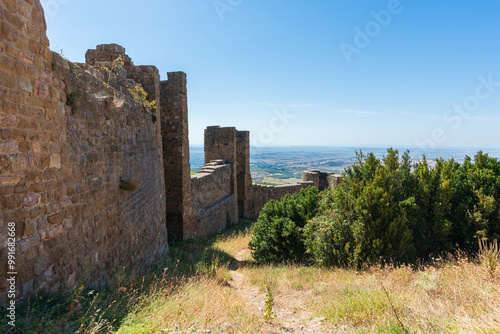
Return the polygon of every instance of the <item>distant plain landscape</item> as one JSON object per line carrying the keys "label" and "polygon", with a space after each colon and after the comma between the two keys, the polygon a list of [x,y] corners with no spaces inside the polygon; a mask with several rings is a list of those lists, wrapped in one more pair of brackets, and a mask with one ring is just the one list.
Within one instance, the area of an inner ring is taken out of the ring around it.
{"label": "distant plain landscape", "polygon": [[[253,182],[257,184],[272,185],[291,184],[302,181],[302,171],[307,170],[318,170],[340,174],[349,166],[354,163],[356,156],[356,151],[361,151],[365,154],[372,152],[379,158],[383,157],[386,153],[386,148],[325,147],[304,147],[292,146],[290,147],[252,147],[250,165]],[[473,157],[480,149],[466,148],[435,149],[424,152],[416,148],[410,150],[410,155],[415,162],[422,160],[422,156],[424,153],[431,167],[437,158],[454,159],[460,163],[464,162],[465,156]],[[203,147],[195,146],[190,148],[191,173],[198,172],[204,164]],[[491,157],[500,158],[500,149],[482,149],[486,153]],[[401,155],[407,149],[399,149]]]}

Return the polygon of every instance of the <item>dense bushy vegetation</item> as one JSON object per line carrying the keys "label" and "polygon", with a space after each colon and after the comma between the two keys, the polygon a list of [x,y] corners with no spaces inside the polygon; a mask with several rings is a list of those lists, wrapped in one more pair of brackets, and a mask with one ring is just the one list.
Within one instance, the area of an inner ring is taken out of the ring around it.
{"label": "dense bushy vegetation", "polygon": [[[412,263],[419,259],[427,260],[430,256],[452,251],[457,247],[470,253],[477,252],[479,238],[498,239],[500,235],[500,161],[480,152],[472,159],[467,156],[463,164],[450,160],[438,160],[432,169],[425,159],[413,165],[408,152],[400,156],[397,150],[389,149],[384,159],[377,159],[374,154],[365,155],[358,153],[356,163],[347,169],[341,185],[320,195],[322,199],[317,212],[314,205],[310,204],[311,211],[303,214],[298,222],[281,207],[286,204],[289,211],[294,205],[300,208],[303,195],[288,196],[284,204],[274,202],[266,206],[256,226],[253,244],[256,261],[276,261],[284,259],[298,260],[311,259],[318,263],[330,266],[346,265],[351,266],[388,261],[399,263]],[[291,240],[284,240],[286,232],[292,235]],[[311,217],[306,223],[302,220]]]}
{"label": "dense bushy vegetation", "polygon": [[253,257],[257,262],[261,262],[300,261],[304,258],[306,251],[303,234],[303,229],[307,222],[315,216],[318,212],[318,206],[319,198],[317,189],[313,187],[309,187],[294,195],[285,195],[281,201],[272,200],[265,204],[260,214],[254,229],[254,234],[250,246],[253,251]]}

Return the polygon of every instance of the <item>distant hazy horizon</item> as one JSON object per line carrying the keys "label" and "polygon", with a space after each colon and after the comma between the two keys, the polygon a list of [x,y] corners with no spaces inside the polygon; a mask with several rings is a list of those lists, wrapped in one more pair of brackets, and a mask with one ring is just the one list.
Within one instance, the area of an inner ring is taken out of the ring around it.
{"label": "distant hazy horizon", "polygon": [[[361,149],[365,150],[367,149],[386,150],[390,148],[396,149],[403,153],[407,149],[411,151],[417,150],[422,151],[422,149],[416,146],[412,147],[407,147],[390,145],[386,146],[385,145],[347,146],[325,145],[293,145],[259,146],[255,146],[251,145],[250,148],[253,149],[272,149],[303,149],[307,148],[320,149],[352,149],[356,150]],[[471,147],[456,147],[450,146],[452,147],[439,147],[439,148],[424,150],[427,152],[450,150],[460,151],[463,150],[471,151],[476,150],[480,150],[484,151],[488,150],[495,151],[500,151],[500,147]],[[194,150],[204,149],[204,146],[200,144],[193,144],[195,145],[190,145],[190,149],[196,149]]]}
{"label": "distant hazy horizon", "polygon": [[[265,175],[266,176],[276,177],[272,171],[278,168],[281,172],[285,171],[283,178],[293,178],[300,179],[302,170],[312,169],[338,173],[342,172],[344,168],[354,163],[356,155],[355,152],[360,150],[365,154],[370,153],[374,153],[378,158],[382,158],[387,152],[387,148],[349,147],[323,147],[292,146],[288,147],[250,147],[250,160],[252,177]],[[473,159],[475,155],[481,149],[467,148],[454,148],[450,149],[438,149],[430,150],[426,152],[410,149],[410,156],[414,162],[422,160],[423,153],[431,166],[435,165],[436,158],[442,158],[447,160],[452,158],[457,162],[462,163],[467,155]],[[191,172],[197,172],[204,164],[203,146],[193,145],[190,148],[190,156]],[[494,158],[500,158],[500,148],[498,149],[482,149],[483,152]],[[407,149],[393,148],[398,150],[401,156]]]}
{"label": "distant hazy horizon", "polygon": [[[300,152],[304,151],[308,152],[310,151],[317,152],[326,151],[330,152],[334,151],[349,152],[353,154],[357,151],[361,151],[365,154],[373,152],[377,154],[385,153],[390,148],[398,150],[401,156],[406,150],[409,150],[412,157],[424,154],[428,157],[435,157],[449,158],[451,153],[468,155],[472,157],[478,152],[482,151],[489,154],[490,157],[500,158],[500,147],[491,147],[487,148],[473,147],[446,147],[424,150],[418,147],[374,146],[298,146],[291,145],[287,146],[250,146],[250,156],[258,152],[261,153],[265,152],[296,151]],[[203,153],[204,147],[201,145],[190,145],[190,151],[197,153]]]}

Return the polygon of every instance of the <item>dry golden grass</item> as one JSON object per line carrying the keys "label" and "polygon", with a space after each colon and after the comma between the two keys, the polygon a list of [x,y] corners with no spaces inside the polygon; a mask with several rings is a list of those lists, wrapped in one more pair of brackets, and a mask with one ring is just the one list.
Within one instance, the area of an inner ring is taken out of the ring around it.
{"label": "dry golden grass", "polygon": [[262,333],[261,329],[266,327],[264,319],[256,315],[245,301],[227,282],[232,279],[228,267],[229,263],[220,259],[225,256],[233,256],[241,250],[247,248],[251,237],[250,225],[247,223],[244,227],[227,233],[218,235],[209,247],[205,248],[204,253],[201,257],[205,260],[206,252],[225,255],[220,257],[210,257],[208,262],[199,268],[197,274],[181,283],[174,293],[168,285],[168,281],[156,283],[157,288],[145,297],[143,301],[124,321],[116,333]]}
{"label": "dry golden grass", "polygon": [[457,261],[448,261],[444,264],[428,266],[415,270],[409,267],[387,268],[374,267],[358,272],[352,270],[338,269],[326,270],[312,267],[290,266],[272,266],[244,268],[242,273],[249,277],[250,281],[262,289],[266,283],[273,286],[277,300],[292,295],[304,298],[307,308],[318,315],[325,318],[331,328],[357,333],[403,333],[407,331],[413,333],[500,333],[500,281],[489,277],[479,264],[461,258]]}
{"label": "dry golden grass", "polygon": [[247,249],[252,236],[251,227],[247,221],[242,229],[237,229],[229,233],[219,236],[212,246],[215,249],[226,253],[234,257],[242,250]]}
{"label": "dry golden grass", "polygon": [[[249,222],[236,229],[202,241],[193,241],[175,246],[158,271],[139,280],[120,281],[109,290],[97,292],[85,290],[73,299],[80,300],[74,308],[65,311],[68,301],[55,311],[53,299],[41,300],[20,313],[19,332],[58,333],[74,333],[82,323],[79,333],[210,333],[283,333],[293,326],[295,332],[303,322],[312,334],[317,327],[324,333],[335,332],[368,333],[500,333],[500,270],[491,271],[491,266],[471,260],[460,254],[417,269],[406,267],[371,267],[361,271],[342,269],[328,269],[299,265],[260,266],[252,264],[247,245],[252,235]],[[264,305],[266,285],[271,289],[275,302],[276,319],[266,322],[259,305]],[[228,266],[237,259],[248,263],[236,272],[229,271]]]}
{"label": "dry golden grass", "polygon": [[[500,333],[500,281],[480,264],[459,254],[446,259],[416,269],[409,267],[371,267],[361,271],[342,269],[329,269],[298,265],[258,266],[250,264],[239,269],[238,273],[243,275],[248,283],[259,288],[262,293],[253,297],[260,300],[249,301],[249,293],[242,299],[242,286],[238,292],[226,283],[232,278],[226,264],[219,263],[210,275],[195,276],[185,281],[175,293],[165,292],[161,286],[146,297],[125,320],[116,333],[191,333],[209,331],[213,333],[264,333],[279,332],[281,324],[291,321],[284,316],[294,316],[296,310],[303,310],[324,319],[324,327],[334,332],[373,333]],[[209,248],[232,257],[243,254],[249,256],[248,245],[252,232],[246,227],[218,237]],[[262,303],[266,285],[273,291],[277,307],[281,309],[273,326],[265,322],[262,312],[255,308],[255,304]],[[287,312],[283,309],[294,309],[294,312]]]}
{"label": "dry golden grass", "polygon": [[263,324],[263,320],[251,315],[248,311],[247,306],[242,298],[237,295],[231,288],[210,277],[189,279],[181,288],[173,294],[163,293],[156,293],[148,296],[135,312],[125,319],[117,333],[195,333],[199,332],[214,333],[254,333],[254,329],[259,327]]}

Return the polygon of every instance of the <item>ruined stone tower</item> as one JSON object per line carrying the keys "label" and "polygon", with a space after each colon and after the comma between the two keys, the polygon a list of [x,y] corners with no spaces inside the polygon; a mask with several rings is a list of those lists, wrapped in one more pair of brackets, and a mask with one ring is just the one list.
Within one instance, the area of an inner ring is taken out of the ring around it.
{"label": "ruined stone tower", "polygon": [[233,127],[228,127],[210,126],[205,129],[204,144],[204,159],[205,165],[213,160],[224,159],[232,166],[231,177],[231,192],[236,195],[237,191],[237,184],[236,180],[237,168],[236,135],[237,130]]}
{"label": "ruined stone tower", "polygon": [[250,169],[250,131],[237,131],[236,134],[236,151],[237,149],[236,164],[237,191],[238,197],[238,209],[239,217],[242,218],[246,217],[246,213],[251,193],[252,179]]}
{"label": "ruined stone tower", "polygon": [[194,217],[191,199],[190,176],[187,97],[187,89],[186,74],[181,72],[172,72],[168,74],[168,81],[161,81],[161,91],[162,111],[161,118],[162,140],[164,161],[167,214],[166,218],[168,234],[171,240],[182,240],[195,236],[196,224]]}
{"label": "ruined stone tower", "polygon": [[205,160],[205,164],[217,159],[225,159],[232,167],[231,185],[233,189],[233,193],[237,195],[238,207],[238,214],[240,218],[245,217],[245,207],[252,182],[250,171],[250,163],[249,159],[250,155],[249,137],[250,135],[248,131],[239,131],[232,127],[208,126],[205,131],[204,150]]}

